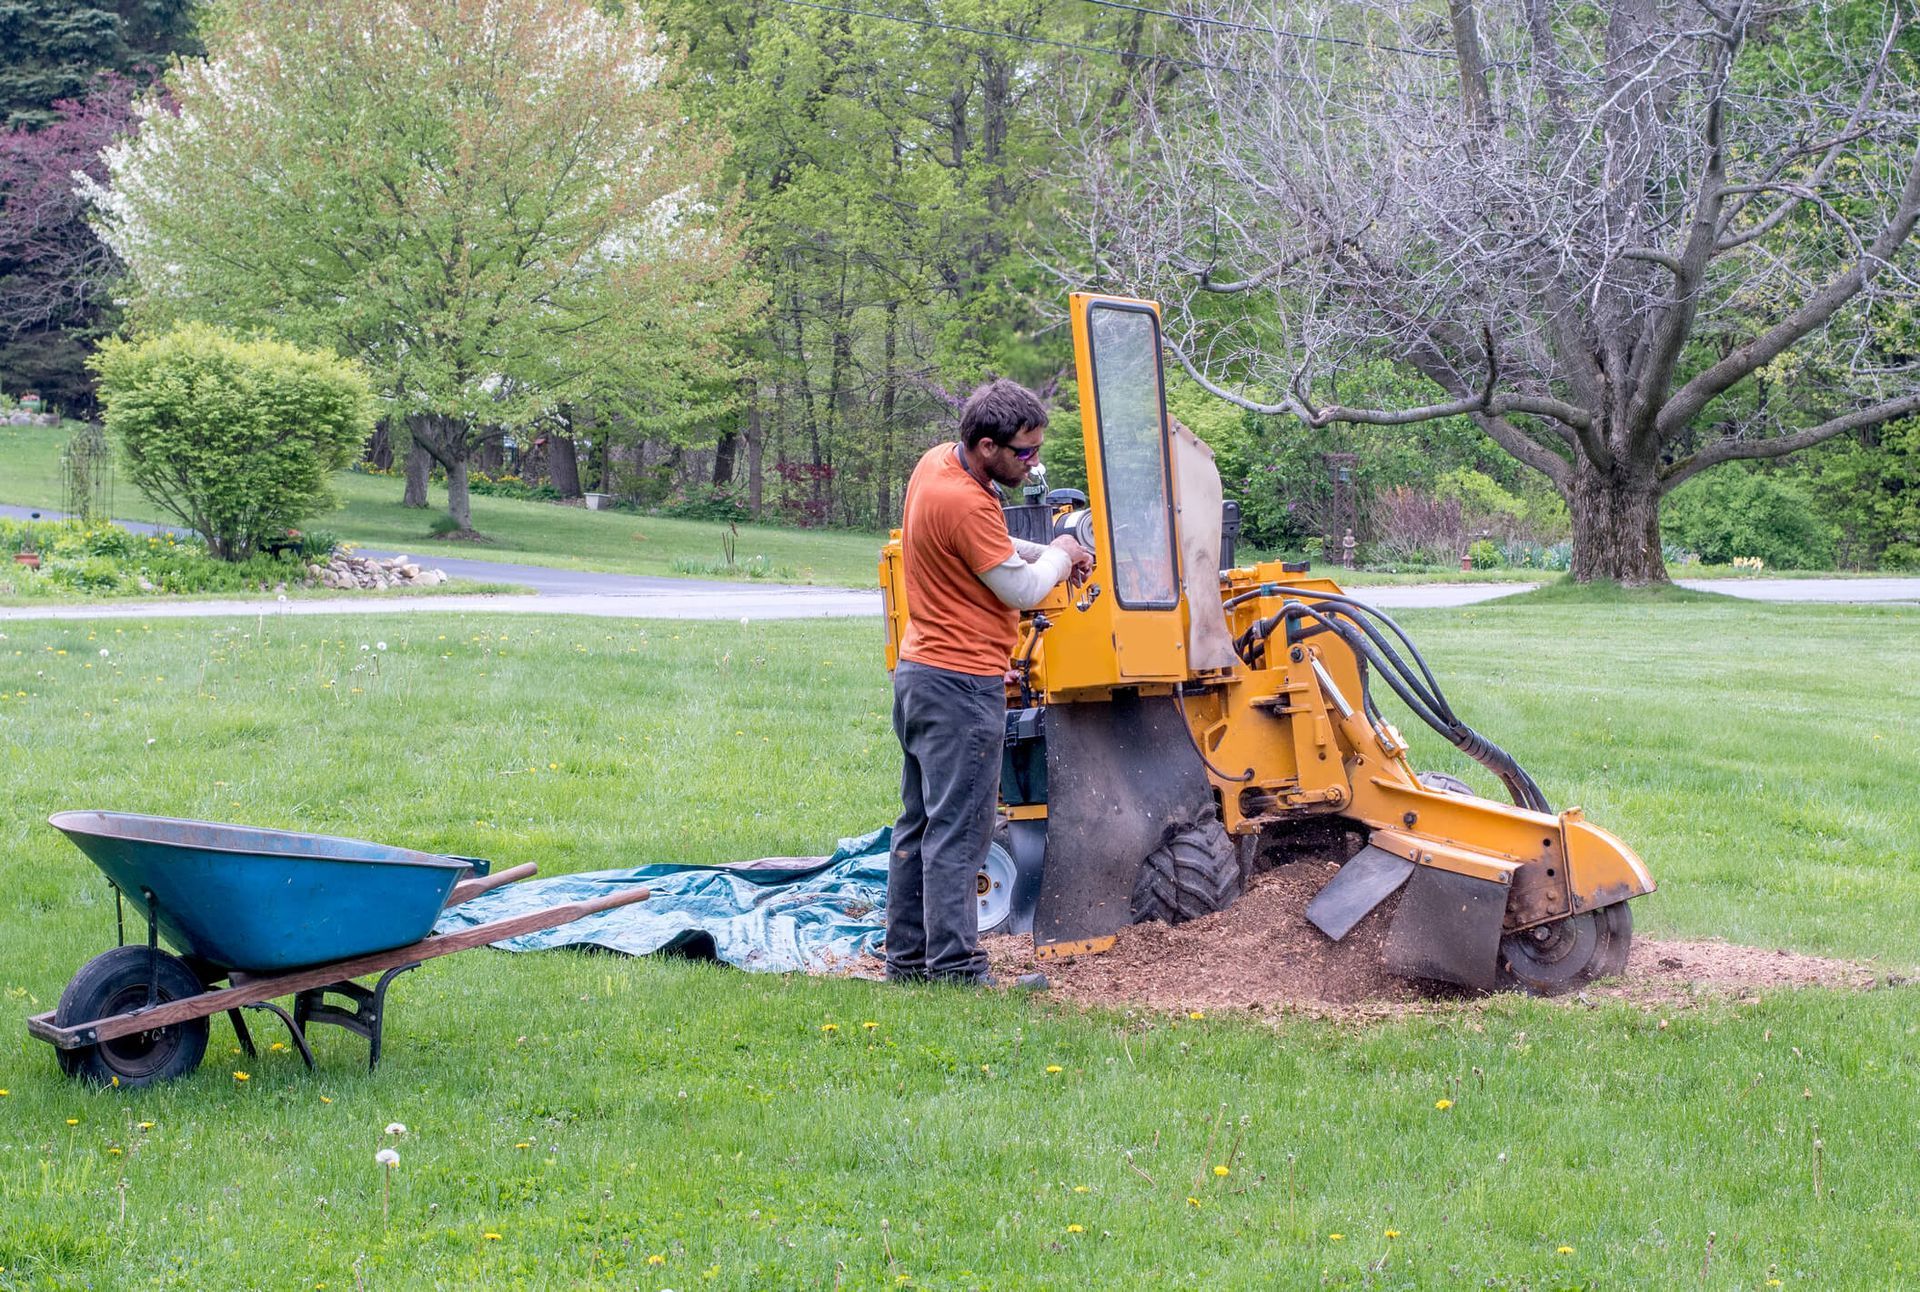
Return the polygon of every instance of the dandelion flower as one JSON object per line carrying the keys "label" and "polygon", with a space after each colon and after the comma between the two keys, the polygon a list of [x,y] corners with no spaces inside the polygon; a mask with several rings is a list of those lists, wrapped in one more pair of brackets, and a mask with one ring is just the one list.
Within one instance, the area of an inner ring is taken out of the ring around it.
{"label": "dandelion flower", "polygon": [[1217,1177],[1225,1177],[1230,1175],[1230,1168],[1224,1164],[1218,1164],[1213,1167],[1213,1174]]}
{"label": "dandelion flower", "polygon": [[402,1123],[396,1121],[388,1124],[385,1128],[385,1134],[392,1136],[403,1136],[407,1134],[407,1127]]}
{"label": "dandelion flower", "polygon": [[1073,1192],[1080,1194],[1084,1194],[1089,1192],[1089,1186],[1083,1185],[1073,1186]]}
{"label": "dandelion flower", "polygon": [[648,1255],[647,1262],[648,1266],[660,1266],[665,1264],[666,1258],[663,1254],[656,1253]]}
{"label": "dandelion flower", "polygon": [[250,1074],[244,1071],[236,1071],[232,1074],[234,1080],[238,1083],[244,1083],[250,1080]]}
{"label": "dandelion flower", "polygon": [[375,1156],[376,1163],[389,1168],[396,1167],[399,1163],[399,1156],[395,1150],[389,1148],[385,1148],[378,1151]]}
{"label": "dandelion flower", "polygon": [[1571,1246],[1562,1244],[1556,1248],[1556,1253],[1560,1255],[1569,1255],[1573,1254],[1575,1249]]}
{"label": "dandelion flower", "polygon": [[1394,1239],[1400,1237],[1400,1231],[1393,1229],[1388,1229],[1384,1231],[1384,1236],[1389,1239]]}
{"label": "dandelion flower", "polygon": [[1448,1111],[1453,1105],[1453,1101],[1443,1098],[1435,1101],[1435,1109],[1442,1111]]}
{"label": "dandelion flower", "polygon": [[1329,1240],[1337,1242],[1344,1240],[1344,1234],[1337,1232],[1328,1234]]}
{"label": "dandelion flower", "polygon": [[824,1033],[831,1034],[838,1031],[838,1025],[834,1023],[825,1023],[820,1026],[820,1030]]}
{"label": "dandelion flower", "polygon": [[123,1150],[117,1146],[110,1146],[107,1151],[108,1151],[109,1155],[118,1156],[122,1156]]}
{"label": "dandelion flower", "polygon": [[138,1129],[145,1131],[153,1129],[157,1123],[150,1121],[143,1121],[138,1124]]}
{"label": "dandelion flower", "polygon": [[866,1021],[861,1024],[864,1030],[871,1031],[876,1029],[879,1025],[876,1021]]}
{"label": "dandelion flower", "polygon": [[502,1236],[499,1232],[488,1231],[482,1234],[485,1241],[500,1241]]}
{"label": "dandelion flower", "polygon": [[66,1124],[70,1127],[77,1126],[79,1123],[79,1119],[75,1118],[66,1118]]}
{"label": "dandelion flower", "polygon": [[1069,1224],[1066,1228],[1066,1232],[1070,1234],[1075,1234],[1084,1233],[1084,1227],[1079,1224]]}
{"label": "dandelion flower", "polygon": [[6,1089],[0,1089],[0,1097],[7,1097],[10,1093],[10,1091]]}
{"label": "dandelion flower", "polygon": [[322,1095],[318,1097],[323,1104],[330,1104],[334,1101],[330,1097]]}
{"label": "dandelion flower", "polygon": [[1203,1011],[1190,1011],[1187,1016],[1191,1020],[1202,1020],[1206,1017]]}
{"label": "dandelion flower", "polygon": [[1046,1073],[1050,1075],[1060,1074],[1064,1070],[1060,1065],[1048,1065],[1045,1069]]}
{"label": "dandelion flower", "polygon": [[1202,1205],[1199,1199],[1193,1196],[1187,1196],[1186,1201],[1190,1207],[1198,1208]]}
{"label": "dandelion flower", "polygon": [[516,1143],[515,1147],[518,1149],[530,1149],[532,1146],[530,1142],[523,1141]]}

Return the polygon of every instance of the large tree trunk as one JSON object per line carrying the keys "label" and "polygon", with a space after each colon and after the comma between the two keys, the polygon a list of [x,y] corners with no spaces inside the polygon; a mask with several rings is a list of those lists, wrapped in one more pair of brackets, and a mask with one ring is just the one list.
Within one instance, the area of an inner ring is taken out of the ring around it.
{"label": "large tree trunk", "polygon": [[403,507],[424,508],[428,506],[428,487],[433,457],[417,441],[410,445],[405,460],[405,490],[403,496]]}
{"label": "large tree trunk", "polygon": [[1570,574],[1575,581],[1609,580],[1630,586],[1668,582],[1659,532],[1659,486],[1652,468],[1629,468],[1605,474],[1583,460],[1576,468],[1569,502],[1573,527],[1573,557]]}
{"label": "large tree trunk", "polygon": [[446,465],[448,506],[449,515],[457,525],[458,532],[465,533],[472,529],[468,480],[468,460],[463,452]]}
{"label": "large tree trunk", "polygon": [[583,492],[581,485],[576,442],[569,436],[551,434],[546,445],[548,469],[552,486],[560,497],[569,499],[581,497]]}

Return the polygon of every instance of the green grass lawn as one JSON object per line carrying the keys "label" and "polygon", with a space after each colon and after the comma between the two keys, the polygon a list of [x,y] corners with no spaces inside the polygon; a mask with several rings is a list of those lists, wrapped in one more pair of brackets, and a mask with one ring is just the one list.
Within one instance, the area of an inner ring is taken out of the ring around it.
{"label": "green grass lawn", "polygon": [[[404,508],[399,501],[403,484],[400,477],[341,472],[334,479],[343,507],[311,521],[310,528],[330,530],[358,545],[430,558],[441,556],[641,575],[747,578],[747,570],[766,571],[766,581],[860,587],[875,586],[882,534],[837,530],[803,530],[764,525],[741,525],[730,535],[726,523],[675,519],[477,496],[472,498],[473,523],[491,542],[446,541],[429,535],[430,522],[444,513],[444,491],[438,484],[430,491],[431,510]],[[73,428],[0,426],[0,503],[58,508],[62,497],[58,456]],[[114,490],[113,511],[116,519],[169,523],[126,479],[119,479]],[[734,564],[729,568],[724,547],[732,543]]]}
{"label": "green grass lawn", "polygon": [[[323,1035],[316,1075],[283,1049],[243,1063],[222,1019],[200,1072],[160,1090],[94,1092],[69,1083],[16,1022],[0,1053],[0,1288],[711,1287],[1730,1287],[1881,1288],[1912,1284],[1920,1254],[1920,998],[1912,988],[1721,1001],[1663,1014],[1505,997],[1380,1026],[1075,1010],[1040,999],[749,974],[677,960],[477,951],[434,962],[395,985],[386,1060],[373,1077],[352,1037]],[[0,903],[7,948],[0,987],[16,1019],[52,1006],[68,976],[113,940],[112,899],[98,871],[43,822],[54,809],[99,806],[342,833],[562,871],[817,851],[891,817],[896,764],[873,623],[635,624],[444,615],[386,619],[0,623]],[[1920,612],[1780,607],[1691,598],[1592,605],[1560,598],[1405,616],[1466,718],[1521,757],[1556,802],[1576,802],[1643,851],[1662,889],[1635,905],[1642,932],[1727,938],[1913,966],[1919,925]],[[407,1124],[387,1224],[374,1157],[390,1120]],[[1419,761],[1491,782],[1423,739]]]}

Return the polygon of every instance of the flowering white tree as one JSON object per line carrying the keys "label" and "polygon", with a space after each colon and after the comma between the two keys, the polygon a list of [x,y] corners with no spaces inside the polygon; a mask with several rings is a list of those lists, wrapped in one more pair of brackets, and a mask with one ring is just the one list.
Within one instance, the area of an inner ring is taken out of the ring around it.
{"label": "flowering white tree", "polygon": [[374,374],[395,423],[446,470],[451,518],[468,530],[467,460],[480,445],[570,399],[608,398],[670,418],[690,389],[726,380],[734,363],[727,342],[762,299],[745,281],[726,200],[714,190],[725,139],[681,117],[665,41],[634,16],[612,16],[584,0],[331,0],[323,6],[228,0],[207,21],[207,58],[183,62],[166,78],[171,104],[148,100],[138,133],[107,152],[108,182],[89,186],[101,234],[130,268],[135,319],[152,324],[186,317],[272,330],[359,357]]}

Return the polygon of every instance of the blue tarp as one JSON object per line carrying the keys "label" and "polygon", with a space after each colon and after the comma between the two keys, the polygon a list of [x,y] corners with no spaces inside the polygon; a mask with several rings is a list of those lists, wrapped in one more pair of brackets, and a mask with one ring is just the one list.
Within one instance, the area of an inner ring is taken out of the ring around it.
{"label": "blue tarp", "polygon": [[578,921],[493,944],[511,952],[586,945],[638,956],[670,948],[706,953],[744,969],[771,972],[831,970],[878,949],[884,929],[890,826],[863,836],[841,840],[831,857],[774,858],[727,866],[663,864],[535,879],[507,885],[442,913],[435,931],[444,933],[637,885],[651,889],[650,899],[597,913]]}

